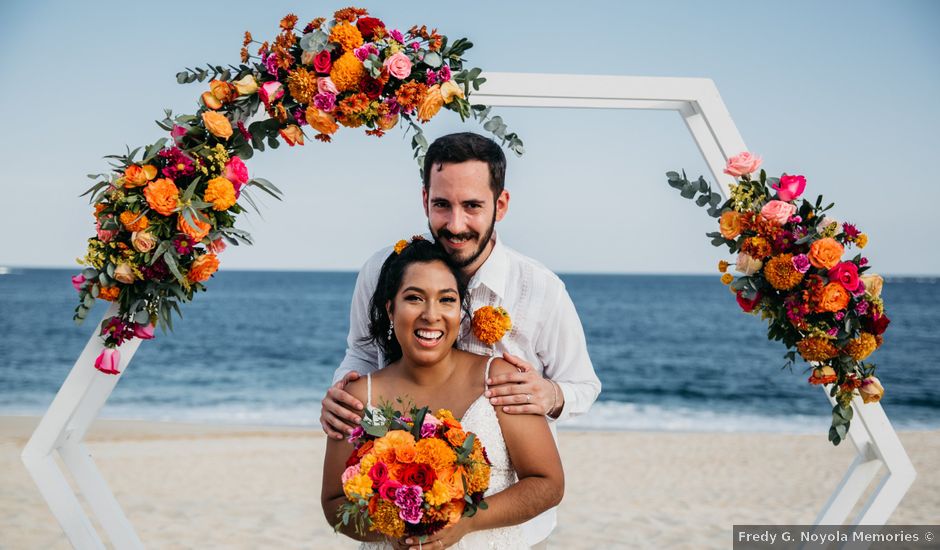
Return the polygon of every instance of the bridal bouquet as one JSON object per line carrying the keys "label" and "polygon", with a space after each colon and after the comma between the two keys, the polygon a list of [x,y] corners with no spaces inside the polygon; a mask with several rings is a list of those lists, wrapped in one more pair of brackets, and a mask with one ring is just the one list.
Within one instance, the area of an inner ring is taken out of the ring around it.
{"label": "bridal bouquet", "polygon": [[412,406],[407,416],[386,405],[380,409],[368,409],[362,422],[348,438],[355,448],[347,462],[347,468],[342,475],[343,487],[347,500],[339,510],[340,521],[336,526],[352,524],[361,535],[371,529],[393,539],[409,536],[430,535],[466,516],[473,516],[478,509],[486,509],[483,495],[489,484],[490,464],[483,446],[473,433],[465,431],[449,410],[441,409],[433,416],[426,407],[419,409]]}
{"label": "bridal bouquet", "polygon": [[[790,350],[785,356],[787,368],[792,366],[798,354],[813,367],[808,383],[820,385],[831,384],[830,395],[836,398],[828,440],[837,445],[846,437],[853,414],[851,402],[856,393],[867,403],[879,401],[884,391],[875,374],[875,365],[864,361],[883,343],[883,335],[889,323],[881,297],[883,278],[869,273],[868,260],[860,254],[850,256],[846,251],[850,247],[865,248],[869,238],[851,223],[843,223],[824,215],[834,204],[823,207],[822,195],[813,202],[801,198],[806,186],[805,176],[783,174],[780,178],[770,177],[762,169],[756,179],[752,177],[762,159],[745,152],[728,160],[725,172],[738,180],[731,187],[730,199],[723,201],[701,177],[695,182],[689,182],[684,173],[668,172],[669,185],[679,190],[684,198],[695,199],[698,206],[707,206],[710,215],[718,220],[719,230],[708,234],[714,246],[727,246],[730,253],[737,254],[735,262],[721,261],[722,282],[729,285],[743,311],[761,315],[768,323],[768,338],[783,342]],[[740,275],[736,277],[727,271],[732,264]]]}

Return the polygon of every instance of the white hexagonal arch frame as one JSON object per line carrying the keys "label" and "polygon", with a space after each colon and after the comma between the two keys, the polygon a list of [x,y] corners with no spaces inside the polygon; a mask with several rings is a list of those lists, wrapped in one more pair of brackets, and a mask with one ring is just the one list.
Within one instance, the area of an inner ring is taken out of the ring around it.
{"label": "white hexagonal arch frame", "polygon": [[[82,439],[121,377],[98,372],[92,365],[103,347],[103,339],[93,334],[22,453],[22,459],[73,547],[81,549],[102,549],[106,547],[54,457],[57,453],[115,548],[143,548],[143,544],[96,466]],[[747,149],[715,86],[711,79],[695,78],[645,77],[512,73],[486,73],[487,83],[474,97],[490,106],[666,110],[679,112],[725,197],[734,179],[722,173],[727,158]],[[886,472],[852,523],[862,525],[884,525],[913,482],[916,472],[880,404],[865,404],[857,397],[853,400],[854,416],[848,436],[858,452],[842,480],[816,518],[816,524],[843,524],[884,465]],[[121,347],[121,372],[125,371],[141,341],[135,338]],[[104,317],[117,313],[114,304]]]}

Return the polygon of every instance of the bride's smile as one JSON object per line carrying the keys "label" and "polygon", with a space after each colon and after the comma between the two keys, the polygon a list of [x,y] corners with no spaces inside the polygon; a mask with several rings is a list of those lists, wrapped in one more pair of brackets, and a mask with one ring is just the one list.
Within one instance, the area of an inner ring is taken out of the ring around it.
{"label": "bride's smile", "polygon": [[403,355],[414,360],[414,366],[432,366],[444,359],[458,337],[461,311],[460,301],[455,278],[449,269],[442,262],[420,262],[408,266],[403,274],[401,289],[386,306],[394,326],[394,336],[402,347]]}

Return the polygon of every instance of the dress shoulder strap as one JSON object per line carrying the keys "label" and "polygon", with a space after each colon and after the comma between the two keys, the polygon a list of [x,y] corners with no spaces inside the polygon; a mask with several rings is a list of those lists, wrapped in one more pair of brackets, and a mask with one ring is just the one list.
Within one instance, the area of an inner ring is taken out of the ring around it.
{"label": "dress shoulder strap", "polygon": [[371,377],[371,373],[367,373],[367,408],[370,409],[372,408],[371,398],[372,388]]}
{"label": "dress shoulder strap", "polygon": [[489,379],[489,375],[490,367],[494,359],[496,359],[496,355],[490,357],[487,361],[485,368],[484,379],[484,385],[485,389],[488,389],[488,387],[485,380]]}

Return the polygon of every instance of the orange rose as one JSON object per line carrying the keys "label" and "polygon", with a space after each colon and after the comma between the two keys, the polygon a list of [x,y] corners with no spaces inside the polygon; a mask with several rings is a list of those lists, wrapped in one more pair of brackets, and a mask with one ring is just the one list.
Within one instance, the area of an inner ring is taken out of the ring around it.
{"label": "orange rose", "polygon": [[184,215],[178,214],[177,229],[192,239],[194,243],[197,243],[207,236],[211,228],[211,224],[202,221],[196,216],[193,217],[197,227],[193,228],[185,219]]}
{"label": "orange rose", "polygon": [[338,129],[338,127],[333,116],[312,106],[307,108],[305,115],[306,120],[310,126],[319,132],[327,135],[335,133]]}
{"label": "orange rose", "polygon": [[221,101],[210,92],[203,92],[201,95],[202,103],[208,108],[214,110],[220,109],[223,105]]}
{"label": "orange rose", "polygon": [[439,85],[434,85],[428,89],[418,109],[418,117],[420,121],[427,122],[439,112],[444,102]]}
{"label": "orange rose", "polygon": [[841,259],[844,249],[843,245],[830,236],[813,242],[808,253],[808,258],[813,266],[822,269],[832,269]]}
{"label": "orange rose", "polygon": [[720,232],[725,239],[733,239],[741,234],[743,222],[741,214],[733,210],[729,210],[721,215],[719,222],[720,228]]}
{"label": "orange rose", "polygon": [[149,165],[140,166],[135,164],[130,166],[125,170],[124,177],[125,182],[123,187],[130,188],[142,186],[157,176],[157,169],[154,165]]}
{"label": "orange rose", "polygon": [[119,217],[121,223],[128,231],[133,232],[141,231],[147,229],[149,226],[149,219],[144,215],[127,210],[121,213]]}
{"label": "orange rose", "polygon": [[289,146],[294,146],[295,144],[304,145],[304,135],[299,126],[292,124],[280,131],[281,136]]}
{"label": "orange rose", "polygon": [[211,94],[223,104],[231,103],[237,97],[238,93],[235,87],[230,83],[218,80],[212,80],[210,83],[210,88]]}
{"label": "orange rose", "polygon": [[187,275],[187,279],[192,282],[202,282],[208,280],[217,270],[219,266],[219,262],[216,256],[212,253],[208,253],[200,256],[194,261]]}
{"label": "orange rose", "polygon": [[451,429],[446,432],[446,437],[450,443],[456,447],[460,447],[464,442],[467,436],[466,432],[460,429]]}
{"label": "orange rose", "polygon": [[376,120],[376,124],[381,130],[386,131],[393,129],[397,124],[399,120],[399,115],[385,115],[380,117]]}
{"label": "orange rose", "polygon": [[150,207],[157,212],[165,216],[169,216],[178,207],[179,191],[171,179],[161,178],[148,183],[144,191],[144,195]]}
{"label": "orange rose", "polygon": [[841,283],[835,282],[830,282],[822,290],[819,301],[816,305],[816,311],[834,312],[842,310],[846,308],[850,300],[850,296],[848,292]]}
{"label": "orange rose", "polygon": [[226,139],[230,138],[234,132],[230,122],[226,116],[220,113],[212,111],[207,111],[202,114],[202,119],[207,130],[213,135],[219,138]]}
{"label": "orange rose", "polygon": [[213,203],[213,209],[219,211],[225,211],[236,203],[235,191],[232,182],[223,177],[217,177],[209,180],[204,197],[205,201]]}

